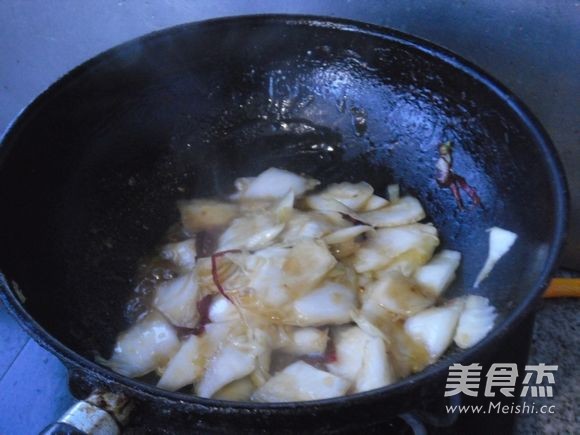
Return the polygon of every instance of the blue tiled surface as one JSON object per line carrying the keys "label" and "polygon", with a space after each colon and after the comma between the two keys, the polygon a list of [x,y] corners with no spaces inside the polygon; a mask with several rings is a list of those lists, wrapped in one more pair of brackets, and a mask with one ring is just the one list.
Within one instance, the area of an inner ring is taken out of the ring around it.
{"label": "blue tiled surface", "polygon": [[21,435],[36,434],[63,413],[74,401],[67,388],[67,374],[66,370],[59,360],[27,336],[17,323],[13,320],[4,307],[0,304],[0,342],[2,346],[0,353],[0,435]]}
{"label": "blue tiled surface", "polygon": [[15,320],[11,317],[0,303],[0,380],[5,372],[6,373],[26,344],[29,339],[27,335],[17,324]]}

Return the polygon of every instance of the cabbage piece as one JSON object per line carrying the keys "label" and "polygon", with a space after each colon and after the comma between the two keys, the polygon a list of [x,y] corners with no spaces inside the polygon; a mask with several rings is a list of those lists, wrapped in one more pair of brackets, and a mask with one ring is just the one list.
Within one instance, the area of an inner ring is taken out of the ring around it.
{"label": "cabbage piece", "polygon": [[380,325],[382,330],[387,336],[390,343],[389,350],[390,361],[392,362],[394,372],[399,379],[421,370],[431,362],[429,354],[423,343],[414,340],[405,330],[403,321],[388,316],[384,316],[377,321]]}
{"label": "cabbage piece", "polygon": [[295,314],[295,321],[298,325],[303,326],[337,325],[347,323],[351,321],[350,314],[351,310],[355,308],[356,302],[356,294],[354,290],[340,284],[332,282],[326,282],[320,287],[295,301],[293,307]]}
{"label": "cabbage piece", "polygon": [[303,240],[288,248],[275,246],[258,251],[252,255],[248,256],[245,266],[245,271],[249,279],[248,291],[261,303],[267,306],[279,307],[304,294],[316,286],[335,265],[336,261],[323,242],[312,240]]}
{"label": "cabbage piece", "polygon": [[272,210],[273,213],[279,222],[284,223],[288,221],[292,217],[295,199],[294,193],[291,189],[288,193],[273,205]]}
{"label": "cabbage piece", "polygon": [[[244,288],[248,285],[248,280],[245,274],[241,268],[249,254],[243,253],[230,252],[221,256],[217,259],[217,270],[219,281],[224,289],[228,292],[232,290]],[[210,257],[197,258],[196,268],[199,286],[203,294],[219,294],[220,292],[214,282],[212,270],[212,262]]]}
{"label": "cabbage piece", "polygon": [[484,297],[475,295],[470,295],[464,298],[465,304],[458,323],[457,330],[454,337],[454,341],[460,348],[465,349],[474,345],[486,336],[493,327],[497,314],[495,308],[491,306],[488,299]]}
{"label": "cabbage piece", "polygon": [[269,246],[284,229],[284,224],[278,222],[275,216],[271,213],[262,213],[264,214],[249,215],[243,216],[235,219],[219,238],[218,247],[218,251],[234,249],[246,249],[251,250],[260,249]]}
{"label": "cabbage piece", "polygon": [[206,361],[215,354],[218,349],[225,343],[231,341],[234,336],[238,336],[245,333],[246,331],[245,325],[240,325],[239,321],[229,321],[231,322],[210,323],[205,326],[205,331],[203,335],[201,335],[202,341],[202,351]]}
{"label": "cabbage piece", "polygon": [[311,195],[308,199],[308,204],[310,207],[313,203],[315,209],[323,209],[318,207],[324,207],[325,200],[334,200],[354,211],[360,209],[371,197],[373,193],[373,188],[366,182],[353,183],[345,182],[332,184],[316,195]]}
{"label": "cabbage piece", "polygon": [[[241,203],[241,208],[244,213],[241,217],[236,218],[220,237],[217,250],[221,251],[231,249],[245,249],[254,250],[263,248],[271,245],[284,229],[286,224],[293,216],[294,212],[293,208],[295,199],[293,191],[289,191],[285,196],[274,202],[254,201]],[[251,204],[255,206],[247,208]]]}
{"label": "cabbage piece", "polygon": [[373,228],[371,226],[363,225],[356,225],[348,227],[339,229],[330,234],[326,235],[323,239],[327,244],[336,244],[346,242],[350,240],[354,239],[358,236],[369,231],[373,231]]}
{"label": "cabbage piece", "polygon": [[197,252],[196,251],[196,241],[194,237],[180,242],[172,243],[166,245],[162,248],[161,257],[170,261],[177,266],[182,272],[186,272],[192,269],[195,265]]}
{"label": "cabbage piece", "polygon": [[328,245],[331,251],[335,258],[346,263],[350,261],[354,253],[356,253],[360,247],[360,242],[356,239],[352,239],[344,242]]}
{"label": "cabbage piece", "polygon": [[354,392],[361,392],[383,387],[392,383],[396,380],[387,352],[385,344],[382,338],[374,336],[370,336],[367,340],[364,352],[363,364],[358,373],[356,379],[354,386]]}
{"label": "cabbage piece", "polygon": [[451,343],[455,334],[456,327],[464,304],[460,301],[456,301],[445,306],[437,307],[433,307],[419,313],[407,319],[405,323],[405,331],[415,340],[423,344],[428,352],[432,362],[437,360],[445,351]]}
{"label": "cabbage piece", "polygon": [[366,212],[375,210],[380,209],[388,205],[389,204],[388,200],[377,195],[372,195],[363,205],[360,209],[361,212]]}
{"label": "cabbage piece", "polygon": [[[364,290],[368,285],[374,281],[374,279],[371,272],[367,272],[365,273],[357,274],[357,278],[358,286],[362,288]],[[360,292],[360,296],[364,295],[363,291],[361,294]]]}
{"label": "cabbage piece", "polygon": [[401,316],[407,317],[415,314],[427,308],[433,304],[434,300],[425,296],[416,289],[413,281],[399,272],[392,272],[380,280],[372,283],[366,288],[363,311],[373,311],[376,306]]}
{"label": "cabbage piece", "polygon": [[333,338],[336,354],[336,361],[326,364],[327,368],[331,373],[354,382],[363,364],[363,360],[365,356],[365,349],[367,341],[369,337],[364,331],[357,326],[342,326],[333,329]]}
{"label": "cabbage piece", "polygon": [[425,293],[432,295],[436,297],[441,295],[447,288],[455,278],[455,272],[459,265],[461,260],[461,255],[458,251],[444,250],[432,258],[427,264],[419,268],[415,273],[414,277],[417,283]]}
{"label": "cabbage piece", "polygon": [[404,254],[411,258],[418,264],[423,264],[431,258],[434,250],[438,245],[439,241],[436,228],[429,224],[413,224],[404,226],[388,228],[382,228],[373,233],[368,233],[368,238],[354,255],[353,265],[356,271],[360,273],[385,268],[398,257]]}
{"label": "cabbage piece", "polygon": [[338,260],[343,260],[353,255],[359,248],[362,241],[357,237],[369,231],[374,231],[374,228],[366,225],[356,225],[337,230],[322,239],[328,244],[329,244],[333,254]]}
{"label": "cabbage piece", "polygon": [[310,327],[303,328],[289,328],[284,332],[286,332],[283,343],[279,348],[282,352],[298,355],[319,354],[323,354],[326,350],[328,339],[328,333],[327,329],[321,329]]}
{"label": "cabbage piece", "polygon": [[286,262],[290,254],[290,249],[278,246],[274,246],[256,252],[248,257],[245,266],[245,272],[249,280],[249,284],[246,291],[251,295],[253,300],[260,305],[272,307],[280,307],[292,299],[293,294],[289,290],[288,281],[290,277],[287,276],[283,269]]}
{"label": "cabbage piece", "polygon": [[284,196],[277,198],[247,199],[241,198],[236,203],[239,207],[241,216],[257,214],[265,212],[270,212],[277,216],[284,217],[284,211],[292,210],[294,206],[295,198],[294,192],[290,190]]}
{"label": "cabbage piece", "polygon": [[354,392],[360,392],[382,387],[391,383],[395,380],[387,353],[385,343],[380,336],[370,335],[357,326],[347,326],[336,329],[333,335],[336,352],[336,361],[326,365],[328,370],[336,375],[349,380],[354,384]]}
{"label": "cabbage piece", "polygon": [[199,288],[197,280],[197,275],[195,269],[193,271],[174,279],[161,283],[156,290],[153,306],[166,316],[174,326],[194,328],[199,318],[196,304],[199,298]]}
{"label": "cabbage piece", "polygon": [[351,313],[351,318],[356,325],[364,332],[369,336],[382,338],[385,342],[389,343],[389,339],[381,329],[375,325],[376,320],[373,316],[361,311],[357,310],[353,310]]}
{"label": "cabbage piece", "polygon": [[238,215],[239,211],[238,206],[234,204],[208,199],[197,199],[189,201],[182,201],[177,204],[181,215],[181,221],[184,228],[191,234],[200,231],[224,226],[228,224]]}
{"label": "cabbage piece", "polygon": [[324,196],[319,194],[314,194],[306,197],[304,203],[308,208],[315,211],[328,212],[335,212],[349,215],[357,213],[339,201],[333,198]]}
{"label": "cabbage piece", "polygon": [[394,272],[400,273],[407,277],[411,277],[416,271],[419,268],[425,263],[424,257],[415,255],[414,251],[410,251],[399,256],[383,269],[371,272],[376,280],[382,280],[389,276]]}
{"label": "cabbage piece", "polygon": [[255,355],[238,348],[232,344],[227,344],[216,353],[210,360],[201,380],[195,389],[198,396],[209,398],[216,392],[226,385],[238,379],[240,379],[252,373],[256,367],[256,360]]}
{"label": "cabbage piece", "polygon": [[338,262],[333,269],[329,271],[326,277],[326,281],[337,283],[347,287],[354,290],[359,288],[359,282],[358,277],[356,273],[353,268],[343,262]]}
{"label": "cabbage piece", "polygon": [[256,214],[264,212],[268,210],[272,210],[277,204],[282,202],[285,197],[281,198],[259,199],[241,199],[237,201],[240,211],[240,215]]}
{"label": "cabbage piece", "polygon": [[[229,378],[216,376],[211,370],[227,365],[231,354],[223,350],[236,341],[247,343],[247,339],[244,335],[247,329],[237,322],[210,323],[205,326],[205,333],[200,336],[190,336],[182,344],[180,349],[173,357],[162,373],[158,386],[170,391],[174,391],[201,379],[205,382],[203,389],[221,388],[218,383],[223,382],[229,383]],[[244,347],[239,351],[247,355],[255,355],[255,353],[249,352]],[[233,378],[238,376],[232,373]],[[236,370],[243,368],[239,366]],[[211,364],[218,364],[212,367]]]}
{"label": "cabbage piece", "polygon": [[488,276],[499,259],[508,252],[511,247],[515,242],[517,238],[517,234],[498,227],[493,227],[489,229],[489,250],[487,259],[482,269],[478,275],[474,284],[474,288],[477,288],[482,281]]}
{"label": "cabbage piece", "polygon": [[233,199],[239,207],[240,211],[240,215],[255,214],[269,210],[270,211],[285,207],[288,203],[288,199],[292,199],[292,208],[295,197],[294,192],[290,190],[284,196],[276,198],[277,197],[265,198],[246,198],[238,197]]}
{"label": "cabbage piece", "polygon": [[160,388],[170,391],[175,391],[185,386],[192,384],[197,381],[203,372],[205,364],[205,355],[201,353],[202,341],[199,337],[192,335],[183,342],[178,352],[172,357],[164,371],[157,385]]}
{"label": "cabbage piece", "polygon": [[232,382],[222,388],[213,395],[213,398],[220,400],[239,401],[248,401],[250,398],[255,388],[254,384],[249,376],[248,376]]}
{"label": "cabbage piece", "polygon": [[281,238],[284,243],[294,243],[300,240],[307,239],[316,239],[320,238],[334,230],[334,226],[325,215],[315,212],[304,212],[294,211],[291,217],[287,220],[285,228]]}
{"label": "cabbage piece", "polygon": [[317,186],[319,181],[301,176],[286,170],[275,168],[270,168],[254,178],[249,178],[243,183],[237,183],[242,190],[240,191],[242,199],[282,198],[291,190],[297,198],[307,191]]}
{"label": "cabbage piece", "polygon": [[200,381],[196,387],[197,394],[203,397],[210,397],[225,386],[252,373],[257,367],[259,355],[270,349],[262,342],[263,335],[249,328],[247,324],[236,321],[229,322],[211,323],[205,326],[205,333],[201,336],[202,342],[201,351],[205,365],[205,370]]}
{"label": "cabbage piece", "polygon": [[298,401],[317,400],[340,396],[346,393],[350,383],[346,380],[327,372],[317,369],[302,361],[298,361],[290,365],[274,376],[252,394],[252,400],[260,402],[277,402]]}
{"label": "cabbage piece", "polygon": [[209,309],[209,320],[212,322],[220,322],[239,321],[241,320],[239,311],[231,302],[221,295],[215,295],[212,300]]}
{"label": "cabbage piece", "polygon": [[391,227],[410,224],[417,222],[425,218],[425,213],[419,201],[415,197],[407,196],[389,204],[383,208],[359,214],[361,220],[375,227]]}
{"label": "cabbage piece", "polygon": [[262,386],[270,377],[271,353],[275,343],[275,339],[278,336],[276,327],[261,325],[261,327],[253,327],[251,331],[251,340],[249,348],[256,356],[256,367],[250,376],[252,381],[255,386]]}
{"label": "cabbage piece", "polygon": [[142,376],[166,365],[167,363],[180,348],[180,343],[174,329],[164,317],[156,311],[152,311],[128,330],[120,334],[114,349],[112,357],[108,360],[98,359],[100,363],[123,375],[130,377],[137,377]]}

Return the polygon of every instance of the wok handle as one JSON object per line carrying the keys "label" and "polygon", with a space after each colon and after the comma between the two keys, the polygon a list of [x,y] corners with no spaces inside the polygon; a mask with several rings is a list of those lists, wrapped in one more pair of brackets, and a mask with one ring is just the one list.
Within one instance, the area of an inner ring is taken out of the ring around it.
{"label": "wok handle", "polygon": [[413,433],[413,435],[427,435],[431,432],[427,428],[428,426],[434,428],[446,428],[455,424],[459,415],[457,410],[462,402],[461,395],[457,394],[449,398],[449,405],[454,406],[455,412],[439,415],[423,411],[412,411],[398,415],[409,427]]}
{"label": "wok handle", "polygon": [[92,393],[87,399],[79,401],[72,406],[61,416],[57,422],[50,425],[41,432],[41,435],[120,435],[122,426],[126,423],[133,408],[133,403],[123,395],[99,390]]}
{"label": "wok handle", "polygon": [[65,423],[58,422],[50,425],[43,430],[39,435],[87,435],[86,432],[78,430],[77,428],[69,424]]}
{"label": "wok handle", "polygon": [[548,288],[544,294],[544,298],[565,297],[580,297],[580,278],[553,278]]}

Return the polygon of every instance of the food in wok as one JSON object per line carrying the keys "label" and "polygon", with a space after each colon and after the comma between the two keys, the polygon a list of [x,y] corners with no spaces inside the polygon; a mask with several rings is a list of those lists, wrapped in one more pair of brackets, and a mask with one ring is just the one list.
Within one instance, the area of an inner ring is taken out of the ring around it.
{"label": "food in wok", "polygon": [[[367,182],[343,182],[321,187],[319,180],[272,167],[256,177],[237,179],[234,193],[226,199],[195,199],[178,203],[182,220],[168,231],[167,239],[157,253],[146,262],[142,276],[151,284],[149,292],[142,292],[129,306],[142,309],[135,324],[119,336],[111,359],[99,361],[125,376],[140,377],[155,371],[159,388],[174,391],[186,388],[199,396],[230,400],[273,402],[322,399],[380,388],[419,370],[438,359],[453,344],[466,349],[481,340],[493,327],[496,311],[487,298],[473,294],[445,301],[444,294],[461,262],[461,252],[439,248],[438,230],[427,219],[421,203],[412,195],[401,196],[397,185],[388,186],[388,199],[380,195]],[[514,241],[515,234],[494,227],[491,238]],[[480,279],[492,268],[488,264]]]}

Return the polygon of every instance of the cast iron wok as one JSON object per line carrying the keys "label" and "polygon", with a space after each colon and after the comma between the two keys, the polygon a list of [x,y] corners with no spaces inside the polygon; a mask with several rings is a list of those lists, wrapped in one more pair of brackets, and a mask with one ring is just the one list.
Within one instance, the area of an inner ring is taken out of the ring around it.
{"label": "cast iron wok", "polygon": [[[443,394],[439,386],[451,362],[476,362],[532,308],[546,285],[560,249],[565,231],[566,189],[562,169],[547,135],[517,98],[482,71],[443,49],[389,29],[342,20],[293,16],[251,16],[189,24],[154,33],[109,50],[72,71],[47,90],[24,111],[6,133],[0,151],[0,263],[3,302],[37,341],[57,355],[70,369],[82,395],[96,385],[127,394],[136,400],[143,414],[157,419],[159,428],[254,430],[278,428],[288,430],[329,430],[383,419],[419,405],[423,397]],[[463,262],[449,296],[473,293],[488,296],[501,313],[493,331],[471,350],[449,352],[443,360],[420,373],[382,389],[341,398],[313,402],[265,404],[223,402],[159,390],[152,385],[122,377],[94,363],[95,354],[109,356],[117,334],[131,322],[124,308],[134,289],[133,277],[140,258],[152,249],[178,216],[175,203],[177,199],[228,194],[235,177],[253,175],[273,165],[314,176],[326,183],[345,180],[370,182],[380,194],[393,181],[419,197],[441,234],[442,246],[463,252]],[[476,206],[465,196],[466,209],[459,209],[450,191],[437,185],[434,177],[439,143],[452,141],[455,171],[477,190],[483,204]],[[478,290],[471,285],[486,256],[488,227],[504,227],[519,234],[517,243]]]}

